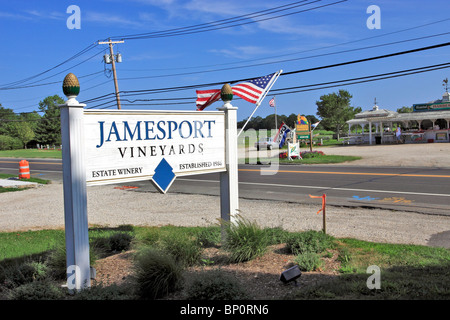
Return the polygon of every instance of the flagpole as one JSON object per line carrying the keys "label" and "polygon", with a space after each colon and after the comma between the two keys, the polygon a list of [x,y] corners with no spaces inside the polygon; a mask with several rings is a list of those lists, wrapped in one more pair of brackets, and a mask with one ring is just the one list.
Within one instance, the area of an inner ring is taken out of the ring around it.
{"label": "flagpole", "polygon": [[281,74],[283,70],[279,70],[272,80],[271,81],[267,87],[265,92],[264,93],[257,102],[258,104],[259,102],[260,105],[261,101],[263,101],[267,94],[270,90],[273,85],[278,78],[280,74]]}
{"label": "flagpole", "polygon": [[275,110],[274,108],[275,114],[275,129],[277,129],[277,118],[276,105],[276,101],[274,101],[274,106]]}
{"label": "flagpole", "polygon": [[309,120],[308,122],[309,127],[310,143],[310,150],[312,153],[312,147],[313,141],[312,137],[311,124]]}
{"label": "flagpole", "polygon": [[274,83],[282,72],[284,70],[279,70],[277,73],[271,81],[267,87],[265,92],[264,93],[257,102],[254,110],[244,125],[241,129],[238,135],[238,138],[248,123],[251,119],[253,115],[259,107],[261,103],[267,94],[270,90]]}

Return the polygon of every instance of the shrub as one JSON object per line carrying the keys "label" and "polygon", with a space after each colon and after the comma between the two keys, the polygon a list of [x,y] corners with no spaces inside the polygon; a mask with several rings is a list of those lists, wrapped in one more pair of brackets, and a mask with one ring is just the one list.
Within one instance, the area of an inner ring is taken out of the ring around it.
{"label": "shrub", "polygon": [[156,299],[161,298],[179,289],[182,278],[182,269],[172,256],[155,248],[147,247],[137,254],[134,267],[136,291],[139,297],[143,299]]}
{"label": "shrub", "polygon": [[48,275],[48,269],[46,265],[41,262],[32,261],[28,261],[20,264],[13,264],[6,267],[1,267],[0,281],[4,286],[8,288],[12,288],[29,283],[35,281],[46,279]]}
{"label": "shrub", "polygon": [[77,300],[131,300],[135,297],[129,293],[126,287],[122,287],[115,284],[109,286],[105,286],[102,284],[98,284],[87,289],[76,292],[72,299]]}
{"label": "shrub", "polygon": [[93,246],[95,250],[101,251],[103,253],[109,253],[120,252],[124,251],[129,250],[134,237],[130,234],[126,232],[118,232],[106,237],[100,237],[95,239],[91,241],[91,245]]}
{"label": "shrub", "polygon": [[197,235],[197,240],[200,245],[204,248],[218,246],[221,241],[221,231],[220,227],[217,227],[214,226],[210,227],[202,228],[202,229]]}
{"label": "shrub", "polygon": [[236,224],[229,223],[225,225],[226,237],[224,245],[224,249],[231,253],[230,258],[232,262],[244,262],[255,258],[262,255],[266,252],[267,244],[267,238],[265,235],[264,230],[259,227],[256,223],[248,221],[239,216],[236,220]]}
{"label": "shrub", "polygon": [[312,158],[316,158],[325,155],[322,151],[303,151],[305,152],[301,152],[301,156],[303,159]]}
{"label": "shrub", "polygon": [[186,300],[239,300],[248,299],[247,293],[237,280],[231,276],[219,270],[209,270],[211,271],[202,272],[195,277],[187,287],[186,292]]}
{"label": "shrub", "polygon": [[110,250],[119,252],[129,250],[133,237],[131,234],[123,232],[119,232],[121,233],[116,233],[109,237],[109,240]]}
{"label": "shrub", "polygon": [[47,279],[42,281],[36,281],[25,284],[11,290],[8,297],[12,300],[59,300],[64,298],[65,296],[64,290],[56,283]]}
{"label": "shrub", "polygon": [[[53,248],[50,253],[47,259],[46,263],[49,268],[51,275],[57,279],[66,279],[67,275],[66,247],[65,244],[60,243]],[[90,246],[89,249],[90,265],[92,266],[95,262],[98,256],[95,250],[94,246]]]}
{"label": "shrub", "polygon": [[355,267],[351,265],[352,256],[350,250],[346,247],[340,247],[339,249],[339,253],[337,259],[341,264],[341,268],[340,266],[339,270],[341,273],[352,273],[356,271]]}
{"label": "shrub", "polygon": [[66,263],[67,265],[66,258],[66,249],[64,245],[57,245],[51,252],[49,255],[47,260],[47,264],[50,269],[51,274],[57,279],[65,279],[67,274],[66,269],[67,268]]}
{"label": "shrub", "polygon": [[313,271],[320,267],[322,264],[320,257],[317,253],[313,252],[306,252],[304,253],[299,255],[294,259],[295,263],[297,263],[301,271]]}
{"label": "shrub", "polygon": [[275,227],[273,228],[264,228],[264,233],[267,239],[268,245],[271,245],[285,243],[289,235],[289,231],[284,230],[280,227]]}
{"label": "shrub", "polygon": [[191,266],[198,262],[202,251],[202,249],[200,245],[196,239],[190,237],[186,234],[180,233],[170,233],[161,238],[161,247],[164,251],[169,253],[175,258],[177,262],[182,264],[184,266]]}
{"label": "shrub", "polygon": [[311,231],[293,233],[289,236],[286,242],[286,246],[289,252],[296,255],[305,253],[306,252],[320,253],[321,252],[328,248],[333,247],[333,237],[327,235],[321,231],[309,230]]}
{"label": "shrub", "polygon": [[0,150],[11,150],[22,149],[23,145],[23,143],[17,138],[12,137],[4,135],[0,135]]}
{"label": "shrub", "polygon": [[150,227],[145,229],[145,230],[140,236],[138,241],[145,245],[156,245],[160,240],[162,236],[162,231],[157,227]]}

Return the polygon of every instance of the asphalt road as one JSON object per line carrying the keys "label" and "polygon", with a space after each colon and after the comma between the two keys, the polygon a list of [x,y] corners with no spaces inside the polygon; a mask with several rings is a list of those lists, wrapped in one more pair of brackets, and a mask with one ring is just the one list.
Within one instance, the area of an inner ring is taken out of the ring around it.
{"label": "asphalt road", "polygon": [[[374,168],[350,166],[312,165],[305,166],[291,165],[280,165],[276,167],[271,167],[267,165],[239,165],[239,193],[241,198],[279,200],[297,203],[316,203],[321,207],[321,200],[309,197],[326,195],[327,205],[379,208],[430,214],[450,215],[450,169],[428,168],[400,168],[386,167]],[[201,175],[185,176],[174,181],[169,192],[215,195],[220,195],[219,174]],[[37,159],[29,160],[31,176],[57,181],[62,181],[62,169],[61,160],[48,160]],[[0,172],[17,174],[20,159],[0,158]],[[123,185],[138,187],[135,192],[157,192],[152,184],[146,181],[127,183]]]}

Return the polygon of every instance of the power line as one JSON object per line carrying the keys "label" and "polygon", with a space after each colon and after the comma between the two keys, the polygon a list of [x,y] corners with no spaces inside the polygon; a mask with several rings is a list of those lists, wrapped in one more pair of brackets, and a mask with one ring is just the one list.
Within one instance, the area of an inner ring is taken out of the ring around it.
{"label": "power line", "polygon": [[[245,24],[258,22],[270,19],[280,18],[280,17],[325,7],[347,1],[347,0],[336,1],[336,2],[316,7],[267,18],[263,19],[249,21],[242,23],[219,27],[218,26],[225,24],[229,24],[237,21],[246,20],[279,12],[293,9],[299,7],[322,1],[323,0],[316,0],[306,3],[307,0],[300,1],[281,6],[259,11],[249,14],[227,19],[220,20],[213,22],[186,27],[155,32],[138,34],[125,36],[119,38],[126,39],[140,39],[152,37],[164,37],[176,35],[181,35],[216,30],[224,28],[229,28],[239,26]],[[9,88],[15,89],[27,88],[31,86],[25,86],[26,83],[43,75],[71,61],[95,48],[99,44],[95,42],[64,61],[44,71],[29,77],[6,84],[0,85],[1,89],[5,90]],[[112,39],[117,39],[117,37],[109,37]],[[216,27],[211,28],[211,24]],[[42,85],[52,84],[54,83],[48,83]],[[79,64],[86,62],[88,59]]]}
{"label": "power line", "polygon": [[69,62],[84,54],[88,52],[97,46],[97,45],[95,42],[77,53],[71,57],[56,65],[44,71],[37,74],[24,79],[23,79],[9,83],[8,84],[0,85],[0,87],[6,87],[17,86],[21,84],[25,83],[40,76],[49,72]]}
{"label": "power line", "polygon": [[[363,59],[348,61],[340,63],[328,65],[305,69],[298,70],[287,72],[282,73],[281,76],[291,75],[304,72],[308,72],[318,70],[353,64],[381,59],[428,50],[444,47],[450,45],[450,42],[449,42],[408,50]],[[161,88],[151,89],[147,89],[128,91],[120,91],[121,95],[125,98],[130,96],[134,96],[150,94],[163,93],[199,88],[216,85],[221,85],[224,83],[229,83],[231,84],[244,81],[254,79],[252,78],[240,79],[236,80],[211,83],[198,84],[186,86],[182,86]],[[107,98],[110,94],[108,94],[101,97],[93,98],[84,102],[88,101],[90,102],[102,100]],[[91,107],[95,108],[96,106]],[[106,103],[102,103],[102,105]]]}
{"label": "power line", "polygon": [[[273,56],[263,57],[264,58],[253,59],[241,60],[237,62],[228,62],[227,65],[240,64],[247,62],[251,62],[272,59],[286,56],[290,56],[303,53],[327,49],[339,46],[346,45],[367,40],[383,37],[395,34],[413,30],[424,27],[444,22],[450,20],[450,18],[444,19],[416,26],[395,31],[368,37],[350,41],[342,43],[335,44],[322,47],[305,50],[300,51],[296,52]],[[193,66],[185,67],[167,68],[161,69],[157,68],[133,70],[134,69],[121,69],[124,71],[145,71],[143,72],[152,71],[180,70],[191,69],[196,69],[200,68],[213,67],[223,65],[221,64],[211,64],[213,65]],[[449,33],[443,33],[442,34],[432,35],[426,37],[431,37],[443,35]],[[405,40],[406,41],[411,41],[415,39]]]}
{"label": "power line", "polygon": [[192,72],[169,74],[149,76],[135,77],[120,78],[121,81],[130,80],[157,78],[178,76],[189,75],[214,72],[225,71],[236,69],[247,68],[265,65],[302,60],[333,55],[358,51],[377,48],[380,47],[399,44],[402,43],[420,40],[446,35],[450,34],[450,32],[443,33],[426,36],[398,41],[359,48],[344,50],[328,53],[303,57],[280,60],[262,63],[253,64],[249,65],[232,67],[228,66],[224,68]]}
{"label": "power line", "polygon": [[[1,91],[8,90],[24,89],[25,88],[37,87],[55,84],[61,84],[61,81],[56,81],[52,82],[38,84],[34,84],[26,85],[21,86],[4,88],[0,88]],[[90,74],[77,77],[78,78],[80,79],[81,78],[87,77],[101,73],[103,73],[103,71],[99,71]],[[64,72],[63,70],[62,72]]]}
{"label": "power line", "polygon": [[[111,37],[111,39],[132,40],[167,37],[191,34],[211,31],[239,26],[278,18],[313,10],[348,1],[346,0],[342,0],[332,3],[306,9],[266,18],[260,19],[255,19],[255,18],[272,14],[311,4],[322,1],[323,0],[316,0],[306,3],[303,1],[296,2],[286,5],[273,8],[235,17],[202,24],[179,28],[162,31],[121,36],[117,36]],[[244,21],[246,22],[239,22]]]}
{"label": "power line", "polygon": [[367,58],[340,63],[324,66],[306,69],[288,72],[282,73],[283,76],[300,73],[305,72],[313,71],[341,66],[376,60],[391,57],[412,53],[423,51],[449,46],[450,42],[445,42],[447,43],[443,43],[435,45],[418,48],[404,51],[388,54]]}
{"label": "power line", "polygon": [[[314,71],[359,63],[381,59],[413,53],[418,52],[435,49],[443,47],[450,45],[450,42],[447,42],[438,44],[419,48],[382,55],[361,59],[348,61],[340,63],[333,64],[304,69],[287,72],[282,73],[280,76],[286,76],[299,73]],[[233,84],[233,83],[245,81],[250,80],[256,78],[255,76],[250,78],[239,79],[210,83],[196,84],[192,85],[161,88],[123,91],[119,93],[127,95],[135,95],[153,93],[163,93],[167,92],[185,90],[197,88],[201,88],[211,86],[221,85],[225,83]]]}
{"label": "power line", "polygon": [[[416,74],[438,70],[448,68],[450,68],[450,63],[446,63],[440,64],[417,68],[410,69],[387,73],[355,78],[315,84],[272,90],[272,92],[278,95],[318,90],[344,85],[350,85],[382,80],[399,77]],[[297,89],[300,88],[304,88],[304,90],[299,90],[284,92],[282,92],[286,90]],[[322,86],[318,88],[309,88],[312,87],[317,87],[318,86]]]}
{"label": "power line", "polygon": [[[377,74],[368,76],[319,83],[300,86],[282,88],[271,90],[272,93],[279,95],[290,94],[309,91],[319,90],[328,88],[358,84],[405,76],[427,72],[448,68],[450,68],[450,62],[446,63],[432,65],[409,69],[386,73]],[[170,104],[194,104],[196,97],[179,97],[177,98],[164,98],[142,99],[129,100],[124,98],[121,100],[131,102],[123,105],[134,106],[160,106]],[[115,100],[90,107],[90,109],[109,104]],[[137,104],[133,102],[149,102],[147,103],[141,103]],[[189,100],[191,101],[180,102],[184,100]],[[111,106],[107,106],[102,108],[108,108]],[[294,89],[302,89],[300,90],[292,90]],[[176,101],[174,102],[167,102],[169,101]]]}

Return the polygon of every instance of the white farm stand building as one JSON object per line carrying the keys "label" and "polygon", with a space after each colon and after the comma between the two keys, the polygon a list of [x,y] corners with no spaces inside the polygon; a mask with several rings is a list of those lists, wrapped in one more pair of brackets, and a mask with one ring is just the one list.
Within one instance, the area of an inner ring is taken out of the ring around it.
{"label": "white farm stand building", "polygon": [[[402,140],[406,143],[437,142],[449,142],[450,126],[450,93],[444,92],[442,99],[420,104],[413,104],[413,112],[409,113],[399,113],[385,109],[381,109],[375,104],[372,109],[356,114],[354,119],[347,121],[349,126],[348,139],[348,144],[386,144],[395,142],[395,132],[394,127],[401,126]],[[362,132],[358,132],[358,127],[362,127]]]}

